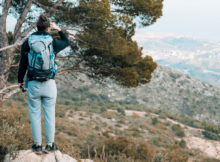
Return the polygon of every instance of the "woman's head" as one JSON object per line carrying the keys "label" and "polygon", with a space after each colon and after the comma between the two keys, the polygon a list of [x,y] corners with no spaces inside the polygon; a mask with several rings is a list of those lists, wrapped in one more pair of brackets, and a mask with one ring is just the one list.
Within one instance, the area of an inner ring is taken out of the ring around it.
{"label": "woman's head", "polygon": [[41,30],[49,31],[50,29],[50,22],[48,18],[45,14],[41,14],[38,19],[37,23],[37,27],[38,31]]}

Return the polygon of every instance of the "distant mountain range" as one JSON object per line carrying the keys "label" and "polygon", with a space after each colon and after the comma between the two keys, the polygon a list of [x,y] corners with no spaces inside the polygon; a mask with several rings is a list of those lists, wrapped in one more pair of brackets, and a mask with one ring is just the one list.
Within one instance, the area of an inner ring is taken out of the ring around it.
{"label": "distant mountain range", "polygon": [[138,35],[134,38],[138,41],[139,45],[145,49],[143,51],[144,55],[148,55],[152,56],[157,63],[161,65],[176,69],[202,81],[207,82],[215,86],[220,87],[220,43],[212,42],[201,40],[196,39],[188,37],[172,35],[164,35],[154,34],[150,34],[142,35]]}

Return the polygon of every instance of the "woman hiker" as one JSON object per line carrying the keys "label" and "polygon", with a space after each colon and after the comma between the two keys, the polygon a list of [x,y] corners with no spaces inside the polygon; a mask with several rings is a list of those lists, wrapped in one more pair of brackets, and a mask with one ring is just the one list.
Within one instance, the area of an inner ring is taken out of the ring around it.
{"label": "woman hiker", "polygon": [[[32,146],[32,149],[35,153],[40,154],[43,152],[47,153],[56,149],[56,145],[54,144],[55,128],[55,107],[57,94],[57,90],[56,83],[54,78],[56,74],[57,66],[55,60],[56,54],[65,48],[70,45],[68,38],[60,28],[54,24],[50,22],[46,15],[42,14],[38,17],[37,26],[38,31],[32,33],[28,39],[22,44],[21,49],[21,56],[19,65],[18,76],[18,82],[21,89],[23,89],[23,86],[28,87],[28,100],[30,120],[31,122],[32,135],[34,143]],[[44,117],[44,128],[46,140],[46,147],[42,152],[41,114],[42,107],[43,105]],[[53,39],[49,32],[51,27],[57,30],[60,36],[61,40]],[[24,77],[27,70],[26,82],[24,82]]]}

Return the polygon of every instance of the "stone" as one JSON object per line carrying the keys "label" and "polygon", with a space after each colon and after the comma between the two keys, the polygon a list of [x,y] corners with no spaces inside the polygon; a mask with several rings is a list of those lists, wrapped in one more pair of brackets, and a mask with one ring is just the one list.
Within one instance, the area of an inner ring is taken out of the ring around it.
{"label": "stone", "polygon": [[[38,155],[31,150],[21,150],[17,152],[16,151],[16,156],[13,160],[13,156],[11,154],[7,154],[4,159],[4,162],[77,162],[77,160],[73,158],[66,154],[61,153],[59,150],[55,151],[56,152],[51,152],[47,154],[44,154]],[[82,159],[83,162],[93,162],[92,160],[88,159]]]}

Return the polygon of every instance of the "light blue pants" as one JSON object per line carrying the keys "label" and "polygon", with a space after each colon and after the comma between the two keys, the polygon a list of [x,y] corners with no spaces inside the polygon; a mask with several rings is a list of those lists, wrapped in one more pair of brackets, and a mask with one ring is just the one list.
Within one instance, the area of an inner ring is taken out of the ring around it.
{"label": "light blue pants", "polygon": [[46,143],[52,143],[54,142],[55,130],[55,108],[57,93],[57,89],[55,80],[51,79],[50,80],[43,82],[41,82],[33,80],[28,82],[28,96],[29,112],[31,124],[32,134],[33,139],[36,144],[42,144],[41,122],[41,115],[42,107],[43,105],[44,115],[44,130],[46,139]]}

